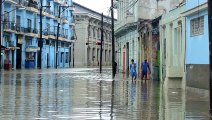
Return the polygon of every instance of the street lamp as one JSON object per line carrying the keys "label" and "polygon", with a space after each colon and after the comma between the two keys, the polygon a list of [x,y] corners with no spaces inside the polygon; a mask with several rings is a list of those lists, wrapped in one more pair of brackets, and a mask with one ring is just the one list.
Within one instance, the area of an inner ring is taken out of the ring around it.
{"label": "street lamp", "polygon": [[[58,21],[57,31],[56,45],[56,70],[58,66],[58,47],[59,35],[59,31],[60,21]],[[61,15],[61,8],[64,7],[69,8],[70,7],[74,7],[72,6],[59,6],[59,11],[58,20],[60,19]],[[63,12],[66,10],[64,9],[62,12]]]}

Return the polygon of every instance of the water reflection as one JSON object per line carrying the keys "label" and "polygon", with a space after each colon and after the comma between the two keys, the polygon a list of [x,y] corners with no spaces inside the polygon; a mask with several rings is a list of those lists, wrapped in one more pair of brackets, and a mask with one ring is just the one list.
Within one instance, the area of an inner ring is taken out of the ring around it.
{"label": "water reflection", "polygon": [[[124,80],[122,76],[114,81],[111,78],[111,71],[108,69],[103,70],[103,74],[99,74],[97,69],[63,69],[61,70],[32,70],[10,71],[3,71],[0,75],[0,119],[3,120],[10,119],[21,120],[38,119],[61,120],[66,120],[70,119],[75,120],[81,120],[85,119],[100,120],[135,120],[175,120],[194,119],[198,117],[198,119],[207,119],[205,111],[208,109],[201,109],[203,104],[207,106],[203,100],[202,102],[189,100],[186,101],[185,92],[179,89],[171,89],[165,90],[159,82],[153,81],[142,81],[138,80],[133,82],[126,78]],[[203,111],[197,114],[199,109]],[[198,107],[194,107],[195,104]]]}

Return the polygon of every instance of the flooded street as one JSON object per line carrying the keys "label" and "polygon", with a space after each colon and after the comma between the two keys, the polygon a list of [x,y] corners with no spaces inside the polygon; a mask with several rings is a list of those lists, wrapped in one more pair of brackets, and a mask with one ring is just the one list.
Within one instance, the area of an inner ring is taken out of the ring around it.
{"label": "flooded street", "polygon": [[118,75],[113,82],[111,78],[111,69],[103,69],[103,73],[99,74],[99,69],[90,69],[85,68],[79,69],[33,70],[2,71],[0,79],[0,120],[28,120],[32,119],[43,120],[47,119],[50,120],[122,120],[199,120],[209,120],[208,109],[209,111],[209,105],[208,100],[192,94],[186,94],[182,89],[174,89],[164,90],[159,82],[155,81],[146,81],[137,80],[136,82],[132,82],[128,79],[124,79],[122,75]]}

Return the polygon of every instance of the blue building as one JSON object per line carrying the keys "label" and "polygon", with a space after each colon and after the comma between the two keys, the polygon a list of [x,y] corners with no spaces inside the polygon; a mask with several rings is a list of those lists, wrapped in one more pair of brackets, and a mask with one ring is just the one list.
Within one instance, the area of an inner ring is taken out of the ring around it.
{"label": "blue building", "polygon": [[[72,28],[73,27],[72,18],[73,7],[72,6],[72,0],[11,0],[5,0],[3,4],[3,33],[2,31],[3,40],[1,44],[6,47],[7,47],[4,51],[4,56],[3,54],[2,62],[5,68],[11,67],[14,68],[38,68],[36,67],[46,68],[50,67],[51,68],[56,67],[56,57],[57,51],[56,47],[57,35],[57,26],[59,21],[60,23],[59,29],[58,48],[58,67],[70,67],[71,49],[72,37],[73,33]],[[41,6],[40,1],[42,1],[42,10],[43,8],[42,15],[42,40],[40,40],[40,10]],[[61,8],[61,15],[59,19],[59,8]],[[51,7],[44,7],[49,6]]]}
{"label": "blue building", "polygon": [[186,67],[186,83],[188,87],[191,87],[204,89],[208,89],[209,73],[209,51],[208,22],[208,21],[207,0],[187,0],[186,3],[186,10],[187,11],[182,14],[186,17],[186,61],[185,59]]}

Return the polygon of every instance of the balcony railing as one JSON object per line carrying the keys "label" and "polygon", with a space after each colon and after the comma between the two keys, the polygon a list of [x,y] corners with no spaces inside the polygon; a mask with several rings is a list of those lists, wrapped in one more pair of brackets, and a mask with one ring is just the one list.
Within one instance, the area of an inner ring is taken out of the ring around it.
{"label": "balcony railing", "polygon": [[15,45],[15,41],[10,41],[9,43],[9,47],[14,47]]}
{"label": "balcony railing", "polygon": [[51,12],[49,8],[44,9],[44,12],[46,12],[50,14],[51,14]]}
{"label": "balcony railing", "polygon": [[16,30],[16,26],[14,22],[4,22],[4,26],[3,24],[4,28],[5,29]]}
{"label": "balcony railing", "polygon": [[16,31],[19,32],[24,32],[24,27],[19,26],[21,25],[16,25]]}
{"label": "balcony railing", "polygon": [[38,33],[38,29],[29,27],[25,28],[26,27],[21,27],[21,25],[20,24],[16,24],[13,22],[3,22],[4,24],[3,23],[3,27],[6,31],[6,29],[12,30],[18,32],[28,33],[32,33],[37,34]]}
{"label": "balcony railing", "polygon": [[62,19],[67,20],[68,20],[68,16],[63,16]]}
{"label": "balcony railing", "polygon": [[49,31],[49,35],[56,36],[56,32],[52,31]]}

